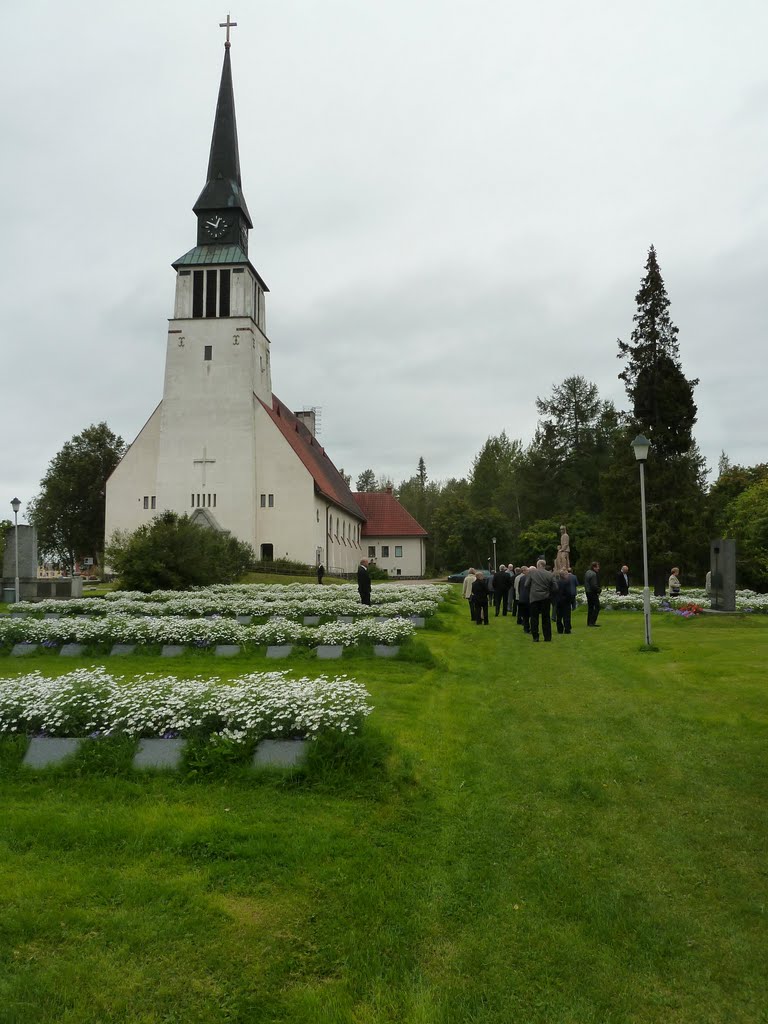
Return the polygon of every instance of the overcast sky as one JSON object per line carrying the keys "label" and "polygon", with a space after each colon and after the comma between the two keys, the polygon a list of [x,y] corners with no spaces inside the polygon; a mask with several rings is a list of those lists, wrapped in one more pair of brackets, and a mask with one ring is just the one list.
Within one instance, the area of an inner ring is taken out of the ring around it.
{"label": "overcast sky", "polygon": [[[244,0],[233,8],[232,58],[244,193],[254,222],[249,257],[270,287],[266,309],[275,393],[292,408],[322,407],[321,439],[336,465],[356,475],[367,466],[398,481],[413,474],[422,455],[431,480],[464,475],[489,433],[530,441],[536,422],[535,400],[569,375],[582,374],[624,408],[616,339],[628,339],[648,247],[656,245],[687,377],[699,377],[697,440],[711,467],[723,448],[733,461],[750,464],[768,459],[765,357],[768,319],[768,7],[764,0],[549,1],[546,5],[493,0]],[[16,494],[25,504],[36,492],[49,461],[72,435],[100,420],[131,442],[161,397],[168,318],[172,315],[175,279],[170,264],[196,243],[196,223],[191,208],[204,183],[223,52],[225,7],[207,0],[132,0],[99,7],[81,0],[3,0],[0,50],[1,120],[0,519]]]}

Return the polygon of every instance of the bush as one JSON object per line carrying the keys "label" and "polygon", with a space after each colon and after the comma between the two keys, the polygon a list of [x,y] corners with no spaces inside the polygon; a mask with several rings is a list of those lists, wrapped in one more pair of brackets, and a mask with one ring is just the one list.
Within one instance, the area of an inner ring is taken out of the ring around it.
{"label": "bush", "polygon": [[239,579],[256,558],[252,547],[223,532],[218,532],[191,521],[189,516],[166,511],[132,533],[113,535],[107,547],[107,560],[119,577],[123,588],[148,592],[159,589],[183,590],[215,583],[229,583]]}

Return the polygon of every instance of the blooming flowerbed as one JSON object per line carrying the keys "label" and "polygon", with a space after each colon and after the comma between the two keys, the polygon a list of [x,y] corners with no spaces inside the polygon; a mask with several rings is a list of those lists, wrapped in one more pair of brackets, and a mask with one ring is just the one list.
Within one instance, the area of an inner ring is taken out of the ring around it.
{"label": "blooming flowerbed", "polygon": [[114,613],[103,617],[49,619],[4,617],[0,622],[0,646],[22,642],[44,643],[53,646],[66,643],[99,644],[129,643],[148,644],[183,644],[207,647],[219,644],[230,644],[251,647],[269,645],[294,644],[311,647],[323,644],[350,646],[362,641],[377,644],[395,645],[413,635],[416,626],[405,618],[393,618],[380,622],[364,619],[349,623],[330,622],[316,626],[306,626],[279,617],[260,625],[241,625],[233,618],[193,619],[169,616],[165,617],[143,616]]}
{"label": "blooming flowerbed", "polygon": [[181,679],[171,675],[142,675],[129,678],[110,674],[105,668],[81,668],[53,679],[36,672],[10,679],[0,679],[0,734],[44,735],[57,737],[108,736],[153,737],[188,736],[219,737],[238,742],[271,738],[313,738],[325,730],[356,732],[372,709],[366,688],[345,676],[290,679],[285,672],[254,673],[226,682],[217,677]]}
{"label": "blooming flowerbed", "polygon": [[[703,589],[692,588],[677,597],[657,597],[650,594],[650,605],[652,610],[662,611],[682,609],[690,605],[697,605],[700,611],[710,607],[710,599]],[[600,596],[601,607],[605,609],[643,610],[643,589],[636,590],[625,596],[603,591]],[[768,614],[768,594],[761,594],[748,590],[736,591],[735,599],[736,611]],[[586,604],[586,597],[581,590],[576,600],[581,604]]]}
{"label": "blooming flowerbed", "polygon": [[86,615],[95,617],[115,614],[193,618],[215,614],[224,617],[247,615],[255,617],[275,616],[299,620],[306,615],[318,615],[322,617],[350,616],[431,616],[435,612],[446,588],[434,585],[373,587],[371,606],[361,604],[355,585],[321,585],[299,584],[282,585],[245,584],[241,585],[217,585],[188,592],[170,591],[157,591],[150,593],[116,591],[99,598],[85,598],[63,601],[21,602],[13,610],[33,614],[52,612],[67,616]]}

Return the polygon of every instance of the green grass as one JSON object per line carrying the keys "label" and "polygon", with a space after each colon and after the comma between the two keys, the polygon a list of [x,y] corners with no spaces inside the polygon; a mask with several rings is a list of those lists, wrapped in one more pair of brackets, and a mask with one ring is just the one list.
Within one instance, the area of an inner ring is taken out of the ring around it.
{"label": "green grass", "polygon": [[[572,635],[534,646],[508,619],[477,629],[454,594],[438,625],[417,638],[423,657],[397,662],[355,659],[343,668],[368,685],[377,708],[364,735],[351,743],[325,740],[304,775],[135,777],[98,762],[37,778],[17,770],[18,751],[5,744],[0,799],[0,1022],[8,1022],[234,1022],[464,1024],[646,1024],[752,1024],[768,1019],[766,837],[768,620],[653,616],[655,652],[643,652],[640,614],[603,613],[601,630],[587,632],[579,610]],[[27,671],[35,660],[2,659],[3,673]],[[120,670],[147,669],[147,659],[125,659]],[[305,662],[300,671],[333,671],[335,666]]]}

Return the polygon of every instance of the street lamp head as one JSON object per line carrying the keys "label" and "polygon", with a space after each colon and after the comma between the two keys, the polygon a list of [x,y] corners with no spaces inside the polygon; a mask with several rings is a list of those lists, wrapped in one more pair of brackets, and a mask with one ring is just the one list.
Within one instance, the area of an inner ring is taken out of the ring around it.
{"label": "street lamp head", "polygon": [[634,451],[635,457],[638,462],[645,462],[647,459],[650,446],[650,441],[641,434],[638,434],[632,442],[631,444]]}
{"label": "street lamp head", "polygon": [[18,514],[18,512],[21,506],[21,502],[18,498],[14,498],[11,502],[11,504],[14,514]]}

